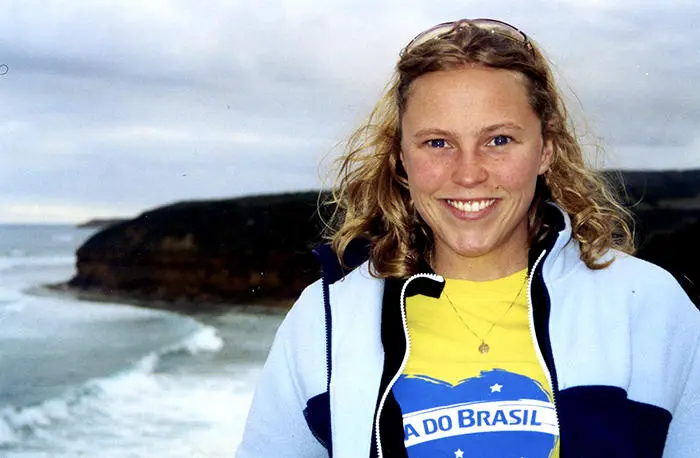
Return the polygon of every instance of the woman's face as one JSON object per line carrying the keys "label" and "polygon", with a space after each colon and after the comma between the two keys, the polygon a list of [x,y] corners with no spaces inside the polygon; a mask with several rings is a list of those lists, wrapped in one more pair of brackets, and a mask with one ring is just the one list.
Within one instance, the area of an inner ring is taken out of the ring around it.
{"label": "woman's face", "polygon": [[540,120],[529,104],[522,76],[510,71],[476,66],[425,74],[414,81],[409,90],[405,112],[402,119],[401,159],[407,174],[411,197],[418,212],[432,230],[435,238],[434,266],[439,273],[456,278],[465,277],[462,267],[485,266],[494,272],[481,272],[487,277],[496,278],[526,266],[519,265],[527,254],[528,232],[528,211],[534,195],[537,177],[546,171],[551,161],[552,151],[551,143],[543,141]]}

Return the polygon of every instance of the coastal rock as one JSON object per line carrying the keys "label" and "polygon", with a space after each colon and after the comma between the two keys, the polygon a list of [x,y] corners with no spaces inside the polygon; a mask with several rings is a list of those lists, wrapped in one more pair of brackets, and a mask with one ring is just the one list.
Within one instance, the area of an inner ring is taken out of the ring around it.
{"label": "coastal rock", "polygon": [[700,260],[700,221],[683,226],[674,232],[656,234],[638,251],[638,256],[664,268],[674,275],[697,306],[700,308]]}
{"label": "coastal rock", "polygon": [[322,224],[317,211],[318,192],[249,197],[211,201],[182,202],[146,212],[134,219],[110,225],[87,240],[77,252],[77,274],[67,285],[72,288],[126,298],[202,303],[287,303],[298,295],[304,286],[319,278],[320,267],[311,250],[322,241],[321,232]]}

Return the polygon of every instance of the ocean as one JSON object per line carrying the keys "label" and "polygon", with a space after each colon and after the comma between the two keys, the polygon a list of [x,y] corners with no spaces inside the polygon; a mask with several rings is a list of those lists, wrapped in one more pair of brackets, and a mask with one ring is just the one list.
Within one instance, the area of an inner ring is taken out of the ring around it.
{"label": "ocean", "polygon": [[256,380],[282,314],[239,311],[190,315],[126,305],[78,300],[64,293],[51,292],[39,286],[68,280],[74,271],[76,249],[95,230],[63,225],[0,225],[0,458],[135,457],[232,457],[239,442]]}

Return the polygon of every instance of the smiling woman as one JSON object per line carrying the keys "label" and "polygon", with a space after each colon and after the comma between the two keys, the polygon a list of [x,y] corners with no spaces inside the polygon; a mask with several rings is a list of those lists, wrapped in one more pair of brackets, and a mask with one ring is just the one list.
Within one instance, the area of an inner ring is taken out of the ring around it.
{"label": "smiling woman", "polygon": [[689,457],[700,449],[700,314],[670,274],[635,257],[628,215],[600,176],[585,165],[579,142],[570,131],[567,113],[548,64],[537,47],[519,30],[498,20],[480,19],[443,23],[419,35],[402,50],[394,78],[366,124],[353,135],[340,165],[334,203],[338,205],[329,245],[317,250],[324,267],[323,278],[307,288],[280,327],[258,387],[238,456],[343,457],[527,456],[532,457]]}

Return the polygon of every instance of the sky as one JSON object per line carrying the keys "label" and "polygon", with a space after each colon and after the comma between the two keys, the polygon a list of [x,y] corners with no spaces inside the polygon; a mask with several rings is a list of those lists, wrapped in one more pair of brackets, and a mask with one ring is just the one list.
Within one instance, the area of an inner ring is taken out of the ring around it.
{"label": "sky", "polygon": [[[696,0],[528,0],[455,1],[309,0],[243,1],[125,0],[0,0],[0,222],[77,222],[96,217],[135,216],[148,209],[183,200],[230,197],[275,192],[316,189],[328,182],[328,172],[344,141],[371,110],[389,78],[401,48],[417,34],[437,23],[462,18],[488,17],[502,19],[518,27],[541,46],[552,63],[593,165],[629,169],[700,169],[700,6]],[[594,152],[593,145],[602,145],[604,152]]]}

